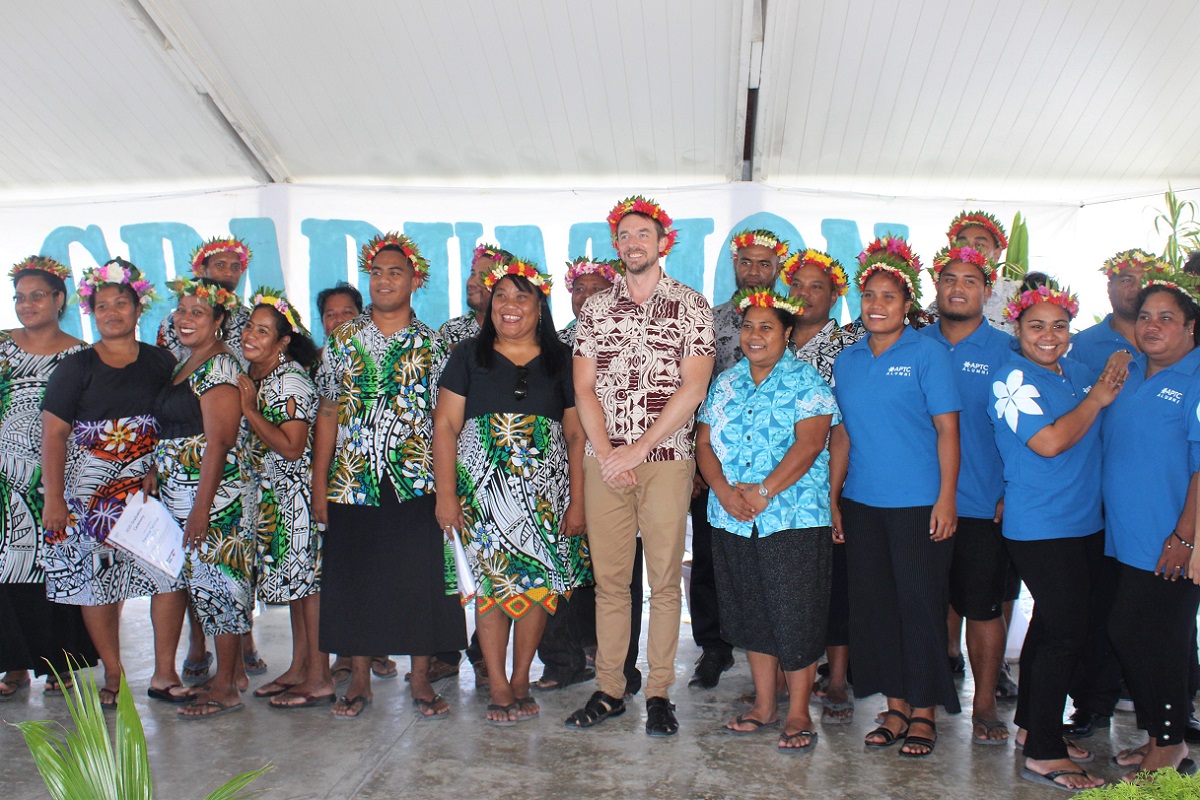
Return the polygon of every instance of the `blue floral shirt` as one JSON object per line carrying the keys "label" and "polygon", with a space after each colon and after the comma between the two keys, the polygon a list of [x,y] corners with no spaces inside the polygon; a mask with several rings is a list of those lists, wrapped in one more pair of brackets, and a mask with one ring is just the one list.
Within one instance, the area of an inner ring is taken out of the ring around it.
{"label": "blue floral shirt", "polygon": [[[723,474],[730,483],[759,483],[772,472],[795,441],[795,424],[813,416],[832,415],[831,425],[839,424],[842,419],[832,390],[812,365],[784,355],[766,379],[757,387],[749,373],[749,363],[743,359],[716,378],[697,419],[710,427],[710,443],[722,466]],[[714,492],[710,494],[708,512],[712,526],[749,538],[755,525],[761,538],[779,531],[831,525],[829,493],[829,452],[824,448],[805,475],[772,498],[754,522],[740,522],[725,511]]]}

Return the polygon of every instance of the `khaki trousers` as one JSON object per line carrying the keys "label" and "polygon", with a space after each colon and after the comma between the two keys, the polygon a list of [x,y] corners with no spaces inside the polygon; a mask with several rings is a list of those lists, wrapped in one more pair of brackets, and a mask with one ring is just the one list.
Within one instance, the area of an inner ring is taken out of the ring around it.
{"label": "khaki trousers", "polygon": [[630,640],[630,585],[638,531],[642,534],[646,572],[651,590],[647,653],[650,668],[645,687],[645,697],[667,697],[675,679],[675,658],[678,642],[682,598],[681,578],[687,514],[695,469],[694,459],[641,464],[636,470],[637,486],[612,490],[601,480],[598,459],[585,457],[585,508],[589,544],[596,584],[597,683],[600,690],[618,699],[623,696],[626,684],[623,668]]}

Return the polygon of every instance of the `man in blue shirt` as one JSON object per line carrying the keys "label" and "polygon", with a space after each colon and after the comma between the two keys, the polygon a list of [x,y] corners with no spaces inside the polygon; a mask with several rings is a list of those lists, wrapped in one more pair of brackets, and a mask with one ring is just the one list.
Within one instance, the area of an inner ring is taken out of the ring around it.
{"label": "man in blue shirt", "polygon": [[943,344],[949,351],[963,406],[959,420],[961,456],[957,496],[958,525],[950,574],[950,601],[955,612],[966,620],[966,641],[975,683],[972,717],[972,741],[978,744],[1002,744],[1010,736],[1006,725],[997,717],[996,690],[1008,631],[1002,614],[1009,560],[999,524],[1003,509],[1003,467],[990,423],[992,384],[1000,367],[1014,355],[1014,337],[991,326],[984,317],[984,305],[990,296],[997,273],[996,265],[982,252],[966,245],[943,249],[934,260],[940,320],[934,325],[921,329],[921,333]]}

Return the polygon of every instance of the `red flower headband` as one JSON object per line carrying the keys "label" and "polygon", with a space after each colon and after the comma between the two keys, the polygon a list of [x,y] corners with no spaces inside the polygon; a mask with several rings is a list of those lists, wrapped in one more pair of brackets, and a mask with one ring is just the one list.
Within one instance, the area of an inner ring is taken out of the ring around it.
{"label": "red flower headband", "polygon": [[743,314],[751,307],[776,308],[796,316],[803,315],[803,301],[798,298],[788,298],[768,288],[751,288],[742,290],[735,294],[731,301],[736,309]]}
{"label": "red flower headband", "polygon": [[202,277],[203,265],[205,260],[210,256],[218,252],[226,251],[235,253],[238,257],[241,265],[241,272],[246,270],[252,254],[248,246],[238,239],[231,237],[226,238],[216,237],[202,244],[191,253],[191,268],[193,275]]}
{"label": "red flower headband", "polygon": [[1066,310],[1070,318],[1074,319],[1079,310],[1079,305],[1077,295],[1071,293],[1069,289],[1060,289],[1056,282],[1052,281],[1047,285],[1043,285],[1014,295],[1004,309],[1003,314],[1006,319],[1012,321],[1017,321],[1024,310],[1043,302],[1051,303],[1059,306]]}
{"label": "red flower headband", "polygon": [[997,218],[990,214],[981,210],[971,212],[963,211],[953,220],[947,233],[950,244],[954,243],[963,229],[970,226],[979,226],[985,228],[991,236],[999,249],[1005,249],[1008,245],[1008,239],[1004,227]]}
{"label": "red flower headband", "polygon": [[240,298],[234,293],[218,285],[211,285],[184,277],[180,277],[168,282],[168,287],[177,299],[181,299],[187,296],[193,296],[213,307],[220,306],[231,312],[241,304]]}
{"label": "red flower headband", "polygon": [[374,260],[380,251],[389,246],[398,248],[409,261],[414,269],[416,280],[414,285],[418,288],[424,284],[429,272],[429,262],[421,256],[417,247],[408,237],[397,232],[389,232],[377,236],[368,241],[361,249],[359,261],[359,267],[361,272],[369,274]]}
{"label": "red flower headband", "polygon": [[621,201],[615,206],[607,217],[607,221],[610,227],[612,242],[615,248],[617,241],[617,231],[620,221],[630,213],[637,213],[653,219],[663,227],[667,238],[667,245],[662,255],[668,254],[676,242],[678,232],[672,228],[673,222],[670,216],[655,202],[641,196],[633,196]]}
{"label": "red flower headband", "polygon": [[480,243],[474,250],[471,262],[472,269],[480,259],[487,258],[493,261],[497,261],[512,258],[512,254],[496,245],[487,243]]}
{"label": "red flower headband", "polygon": [[69,268],[53,259],[42,256],[32,255],[14,265],[10,271],[9,277],[15,279],[20,272],[28,270],[36,270],[49,273],[64,281],[71,277],[71,272]]}
{"label": "red flower headband", "polygon": [[858,256],[860,271],[857,278],[857,284],[861,293],[869,277],[878,272],[887,272],[900,280],[907,288],[914,304],[921,296],[919,277],[921,266],[919,258],[914,254],[906,241],[902,237],[885,236],[871,242]]}
{"label": "red flower headband", "polygon": [[1139,268],[1143,270],[1143,280],[1152,274],[1161,275],[1167,272],[1169,267],[1168,263],[1156,256],[1139,249],[1130,249],[1116,254],[1103,263],[1101,270],[1109,277],[1119,274],[1124,270]]}
{"label": "red flower headband", "polygon": [[791,255],[783,264],[781,268],[781,275],[784,283],[790,285],[796,273],[805,266],[816,266],[829,276],[833,284],[835,297],[841,297],[847,294],[849,286],[846,272],[839,262],[826,253],[812,249],[808,249]]}
{"label": "red flower headband", "polygon": [[512,275],[526,278],[546,296],[550,296],[552,280],[548,274],[540,272],[536,264],[513,258],[500,262],[488,273],[483,278],[484,286],[491,291],[498,281],[507,275]]}
{"label": "red flower headband", "polygon": [[623,266],[619,260],[603,260],[589,261],[585,256],[567,263],[567,269],[564,280],[565,286],[568,292],[572,291],[575,280],[584,275],[595,274],[611,284],[615,282],[618,275],[624,272]]}
{"label": "red flower headband", "polygon": [[987,285],[993,285],[998,275],[997,265],[985,256],[982,252],[966,246],[959,247],[945,247],[938,251],[933,260],[933,269],[935,281],[939,278],[942,271],[949,263],[957,261],[974,265],[982,272]]}
{"label": "red flower headband", "polygon": [[789,243],[777,236],[774,232],[763,229],[748,229],[735,234],[732,238],[730,244],[731,255],[736,264],[739,250],[754,245],[761,246],[774,251],[775,255],[781,259],[786,258],[789,251]]}

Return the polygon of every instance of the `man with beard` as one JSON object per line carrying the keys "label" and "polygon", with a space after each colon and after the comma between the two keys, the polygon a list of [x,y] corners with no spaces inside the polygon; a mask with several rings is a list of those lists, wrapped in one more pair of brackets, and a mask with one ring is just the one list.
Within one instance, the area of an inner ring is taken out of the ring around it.
{"label": "man with beard", "polygon": [[972,742],[982,745],[1003,745],[1010,733],[997,714],[996,686],[1004,656],[1007,628],[1002,613],[1009,559],[999,525],[1003,510],[1003,466],[991,425],[993,379],[999,368],[1014,355],[1013,337],[989,325],[983,311],[997,276],[997,266],[984,253],[969,246],[944,247],[933,260],[940,321],[920,331],[945,346],[949,351],[963,405],[960,415],[961,460],[956,499],[958,518],[949,582],[950,605],[966,623],[966,638],[975,684],[972,717]]}
{"label": "man with beard", "polygon": [[[689,600],[694,642],[703,650],[688,685],[709,689],[718,686],[721,674],[734,666],[732,646],[722,638],[712,552],[712,531],[707,515],[709,488],[697,471],[690,510],[692,518],[692,560]],[[789,244],[772,231],[760,229],[737,232],[731,239],[730,248],[737,292],[745,289],[773,287],[779,272],[780,260],[788,255]],[[716,351],[713,377],[735,365],[743,356],[739,345],[742,316],[730,300],[713,308]]]}
{"label": "man with beard", "polygon": [[577,409],[588,440],[585,462],[585,508],[596,583],[598,643],[596,661],[598,691],[565,722],[572,727],[590,727],[625,711],[623,669],[630,638],[630,581],[638,531],[642,533],[645,561],[651,587],[649,624],[646,733],[653,736],[674,736],[679,726],[668,694],[674,681],[681,606],[680,586],[687,512],[695,469],[692,432],[696,410],[707,392],[715,352],[711,307],[702,295],[668,277],[659,264],[677,238],[669,217],[655,202],[633,196],[617,204],[608,217],[614,245],[626,270],[611,290],[594,295],[583,305],[575,346],[574,379]]}

